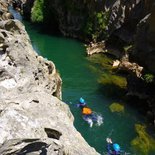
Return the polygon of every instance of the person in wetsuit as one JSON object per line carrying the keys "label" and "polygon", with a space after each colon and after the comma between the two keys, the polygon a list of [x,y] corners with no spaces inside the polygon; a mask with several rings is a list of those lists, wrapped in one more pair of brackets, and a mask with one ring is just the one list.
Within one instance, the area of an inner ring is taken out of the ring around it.
{"label": "person in wetsuit", "polygon": [[[109,155],[120,155],[120,148],[119,144],[115,143],[113,144],[112,140],[110,139],[112,138],[108,138],[106,139],[107,143],[107,150]],[[112,144],[112,148],[111,150],[111,146]]]}
{"label": "person in wetsuit", "polygon": [[82,109],[87,106],[85,100],[81,97],[79,100],[79,104],[77,104],[77,107],[80,107]]}

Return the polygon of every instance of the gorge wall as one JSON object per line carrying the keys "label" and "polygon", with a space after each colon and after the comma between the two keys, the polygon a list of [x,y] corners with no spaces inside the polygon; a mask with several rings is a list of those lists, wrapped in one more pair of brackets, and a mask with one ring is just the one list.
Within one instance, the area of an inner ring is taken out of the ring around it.
{"label": "gorge wall", "polygon": [[74,119],[67,104],[63,103],[61,100],[61,88],[62,82],[59,74],[53,62],[46,60],[35,52],[32,47],[31,42],[23,24],[20,21],[12,19],[13,17],[8,11],[8,7],[11,1],[4,0],[0,2],[0,53],[0,155],[34,154],[41,155],[45,154],[50,155],[83,155],[85,154],[94,155],[98,154],[95,149],[89,146],[78,131],[74,128],[73,123]]}
{"label": "gorge wall", "polygon": [[[130,54],[132,59],[150,71],[154,73],[155,71],[152,64],[154,61],[150,60],[149,52],[151,54],[151,58],[154,57],[152,51],[154,51],[154,16],[154,6],[155,0],[133,0],[129,1],[123,0],[112,0],[108,1],[104,0],[78,0],[80,1],[72,0],[45,0],[37,1],[39,0],[31,1],[27,0],[23,6],[23,12],[29,12],[29,18],[33,19],[33,22],[42,22],[45,27],[48,27],[49,31],[56,27],[53,31],[58,29],[63,35],[81,39],[87,42],[94,41],[111,40],[111,38],[115,38],[114,42],[115,41],[120,40],[121,43],[116,46],[120,46],[133,45],[134,48]],[[147,54],[147,60],[146,56]]]}

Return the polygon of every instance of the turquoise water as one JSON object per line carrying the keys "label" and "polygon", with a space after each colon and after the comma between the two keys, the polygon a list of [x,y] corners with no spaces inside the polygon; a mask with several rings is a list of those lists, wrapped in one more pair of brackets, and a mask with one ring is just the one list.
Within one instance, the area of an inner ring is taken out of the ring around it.
{"label": "turquoise water", "polygon": [[[98,83],[98,79],[100,78],[101,74],[100,70],[106,73],[106,69],[100,68],[99,64],[93,62],[92,60],[94,56],[87,58],[84,45],[76,40],[64,38],[65,37],[52,36],[40,33],[38,29],[34,27],[29,23],[25,23],[26,29],[31,39],[34,49],[41,55],[49,60],[51,60],[55,63],[56,67],[60,74],[63,82],[62,89],[62,99],[65,103],[69,105],[75,119],[74,124],[76,128],[82,135],[89,144],[96,149],[99,153],[104,154],[106,151],[106,137],[111,137],[113,141],[119,143],[122,149],[131,154],[135,154],[139,155],[142,153],[135,153],[131,146],[131,142],[137,135],[134,127],[136,123],[142,123],[143,118],[131,108],[125,104],[125,109],[124,113],[112,113],[109,108],[109,105],[114,102],[123,102],[122,98],[124,94],[114,87],[112,86],[105,86]],[[101,114],[104,118],[104,123],[100,126],[94,125],[91,129],[89,126],[82,118],[80,109],[76,108],[76,103],[78,103],[78,98],[83,97],[86,101],[89,107],[94,111]],[[153,151],[152,155],[155,154]]]}

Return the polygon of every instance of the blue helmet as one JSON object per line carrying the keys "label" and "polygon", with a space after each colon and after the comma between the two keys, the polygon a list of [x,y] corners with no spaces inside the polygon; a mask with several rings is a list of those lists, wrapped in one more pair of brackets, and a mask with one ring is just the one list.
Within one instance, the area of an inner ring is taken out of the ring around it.
{"label": "blue helmet", "polygon": [[113,149],[116,151],[120,151],[120,146],[116,143],[114,144],[113,145]]}
{"label": "blue helmet", "polygon": [[79,103],[84,103],[85,102],[83,98],[81,97],[79,101],[81,102]]}

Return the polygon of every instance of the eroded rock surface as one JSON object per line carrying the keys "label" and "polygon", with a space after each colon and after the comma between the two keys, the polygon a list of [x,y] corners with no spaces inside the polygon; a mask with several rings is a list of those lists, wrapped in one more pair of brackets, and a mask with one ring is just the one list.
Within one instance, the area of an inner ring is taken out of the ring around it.
{"label": "eroded rock surface", "polygon": [[0,21],[0,155],[7,155],[9,154],[14,155],[20,154],[31,155],[41,155],[45,154],[50,155],[86,155],[84,154],[94,155],[98,155],[94,148],[90,147],[73,125],[74,118],[73,117],[68,106],[60,100],[61,98],[61,89],[62,81],[53,63],[38,55],[33,49],[29,38],[23,25],[18,20],[6,20],[4,21]]}

